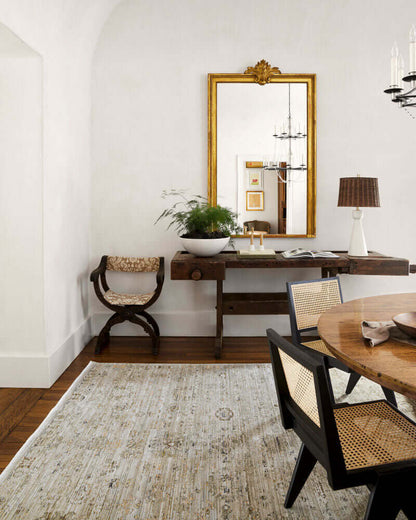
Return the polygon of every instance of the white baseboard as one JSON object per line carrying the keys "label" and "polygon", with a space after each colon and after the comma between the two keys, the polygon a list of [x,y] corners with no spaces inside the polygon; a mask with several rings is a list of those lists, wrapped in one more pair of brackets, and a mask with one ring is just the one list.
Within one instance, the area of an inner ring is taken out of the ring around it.
{"label": "white baseboard", "polygon": [[0,356],[0,387],[27,388],[48,388],[50,379],[49,376],[49,369],[48,358],[45,356],[34,357]]}
{"label": "white baseboard", "polygon": [[0,387],[29,388],[50,388],[52,385],[71,363],[82,350],[92,337],[91,326],[91,318],[87,318],[84,322],[62,345],[50,355],[32,357],[18,356],[0,356]]}
{"label": "white baseboard", "polygon": [[[199,310],[197,311],[184,311],[151,313],[158,323],[162,336],[215,336],[216,326],[216,315],[215,310]],[[290,323],[287,315],[263,315],[259,316],[243,315],[224,317],[224,336],[264,336],[266,329],[270,327],[275,329],[282,335],[290,335]],[[115,326],[111,330],[111,335],[128,336],[146,336],[146,332],[139,326],[126,322]],[[92,316],[92,335],[97,335],[111,315],[106,313],[97,313]]]}
{"label": "white baseboard", "polygon": [[51,386],[73,361],[83,349],[93,336],[91,326],[91,316],[84,321],[84,322],[49,358],[49,374],[50,382],[49,386]]}
{"label": "white baseboard", "polygon": [[[0,387],[37,388],[49,388],[65,370],[83,349],[93,336],[97,335],[111,314],[103,313],[98,313],[85,320],[83,324],[57,349],[51,355],[34,357],[0,356]],[[159,324],[162,336],[215,336],[216,324],[216,317],[215,310],[199,310],[195,311],[161,312],[152,314]],[[264,336],[266,329],[270,327],[275,329],[282,335],[290,335],[290,328],[288,316],[245,316],[224,316],[224,336]],[[146,332],[140,327],[127,322],[113,327],[111,334],[125,336],[146,336]]]}

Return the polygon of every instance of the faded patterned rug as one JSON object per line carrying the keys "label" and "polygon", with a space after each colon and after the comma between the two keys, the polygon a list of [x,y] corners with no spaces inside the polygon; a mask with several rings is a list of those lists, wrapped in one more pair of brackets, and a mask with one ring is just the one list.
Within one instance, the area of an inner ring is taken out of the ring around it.
{"label": "faded patterned rug", "polygon": [[[362,519],[368,499],[368,492],[364,487],[332,492],[322,468],[317,465],[292,509],[284,510],[283,503],[300,444],[296,434],[281,427],[272,373],[270,365],[215,364],[207,365],[104,364],[91,362],[37,431],[28,441],[0,477],[0,520],[82,520],[86,519],[153,520],[199,520]],[[378,387],[362,378],[353,393],[353,397],[360,400],[383,397]],[[332,370],[331,375],[336,395],[341,396],[346,384],[346,374]],[[414,403],[398,395],[399,407],[406,413],[415,417]]]}

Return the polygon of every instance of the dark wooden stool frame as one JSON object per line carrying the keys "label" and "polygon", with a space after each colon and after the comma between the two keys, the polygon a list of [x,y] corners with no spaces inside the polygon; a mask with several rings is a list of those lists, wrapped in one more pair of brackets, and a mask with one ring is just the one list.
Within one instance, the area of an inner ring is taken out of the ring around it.
{"label": "dark wooden stool frame", "polygon": [[[318,360],[306,350],[301,350],[284,339],[271,329],[267,329],[267,333],[270,349],[272,365],[283,426],[287,429],[293,429],[302,442],[299,454],[284,505],[287,509],[292,506],[307,480],[317,461],[325,468],[330,486],[335,490],[364,485],[368,487],[371,491],[364,520],[394,520],[401,509],[406,514],[409,520],[416,520],[416,511],[414,495],[414,484],[416,480],[416,458],[347,470],[334,413],[337,409],[369,404],[385,403],[396,414],[402,417],[416,428],[416,424],[385,400],[368,403],[347,404],[346,403],[334,405],[332,391],[328,379],[328,372],[322,360]],[[313,374],[316,397],[316,402],[320,420],[320,427],[301,409],[291,395],[279,351],[282,351]],[[357,451],[361,446],[357,445]]]}
{"label": "dark wooden stool frame", "polygon": [[110,331],[113,326],[125,321],[129,321],[142,327],[149,335],[152,339],[152,353],[158,356],[160,343],[160,331],[156,320],[144,310],[153,305],[160,295],[164,281],[164,257],[159,257],[159,268],[156,275],[157,286],[152,297],[144,305],[119,305],[113,304],[106,300],[100,286],[100,281],[104,293],[110,290],[106,279],[107,261],[108,256],[106,255],[101,258],[99,266],[91,273],[90,278],[94,285],[94,289],[97,296],[101,303],[114,312],[102,329],[98,336],[95,350],[95,354],[99,354],[104,347],[108,345],[110,336]]}

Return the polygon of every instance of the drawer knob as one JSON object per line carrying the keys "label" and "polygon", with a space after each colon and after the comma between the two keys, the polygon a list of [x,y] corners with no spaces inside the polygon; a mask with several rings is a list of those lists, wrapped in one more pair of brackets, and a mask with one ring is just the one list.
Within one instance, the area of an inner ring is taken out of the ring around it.
{"label": "drawer knob", "polygon": [[201,279],[202,278],[202,274],[201,270],[197,269],[195,269],[191,274],[191,278],[196,281]]}

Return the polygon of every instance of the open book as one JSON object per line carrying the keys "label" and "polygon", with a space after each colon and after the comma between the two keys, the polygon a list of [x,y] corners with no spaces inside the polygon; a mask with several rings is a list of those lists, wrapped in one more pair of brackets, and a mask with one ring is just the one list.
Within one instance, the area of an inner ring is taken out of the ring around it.
{"label": "open book", "polygon": [[295,249],[289,250],[282,252],[282,256],[286,258],[339,258],[339,256],[333,253],[328,251],[306,250],[302,248]]}

